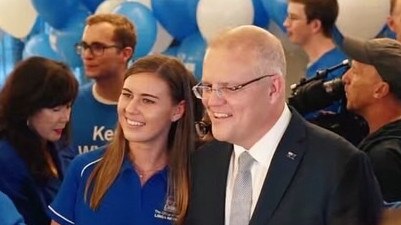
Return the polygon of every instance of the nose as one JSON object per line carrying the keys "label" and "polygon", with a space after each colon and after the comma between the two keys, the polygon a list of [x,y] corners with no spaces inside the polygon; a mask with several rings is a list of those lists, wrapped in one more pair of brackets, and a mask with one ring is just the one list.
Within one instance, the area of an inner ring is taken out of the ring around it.
{"label": "nose", "polygon": [[138,108],[138,100],[136,98],[132,98],[127,104],[125,108],[125,110],[127,113],[134,114],[138,112],[139,111]]}
{"label": "nose", "polygon": [[63,110],[62,119],[64,122],[68,122],[70,121],[71,111],[71,107],[67,107],[69,108],[66,108]]}
{"label": "nose", "polygon": [[210,93],[208,98],[203,100],[203,104],[206,106],[216,106],[220,105],[225,104],[226,101],[223,95],[221,90],[219,89],[212,89]]}
{"label": "nose", "polygon": [[342,79],[342,80],[344,84],[348,84],[349,83],[349,79],[351,78],[349,78],[352,68],[349,69],[349,70],[344,73],[346,74],[343,74]]}
{"label": "nose", "polygon": [[92,58],[93,58],[93,55],[91,50],[88,46],[87,48],[83,48],[83,50],[81,52],[81,58],[85,59]]}
{"label": "nose", "polygon": [[288,17],[286,17],[283,23],[283,26],[286,28],[290,27],[289,26],[289,21]]}
{"label": "nose", "polygon": [[283,25],[286,29],[290,26],[291,22],[290,18],[287,16],[286,16],[284,20]]}

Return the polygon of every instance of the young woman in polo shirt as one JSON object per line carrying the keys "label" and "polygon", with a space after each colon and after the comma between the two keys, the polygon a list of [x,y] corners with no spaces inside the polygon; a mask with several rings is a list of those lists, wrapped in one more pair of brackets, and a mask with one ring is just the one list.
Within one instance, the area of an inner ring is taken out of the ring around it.
{"label": "young woman in polo shirt", "polygon": [[192,94],[191,87],[195,85],[195,79],[178,59],[160,55],[155,55],[137,59],[126,72],[123,88],[118,103],[118,123],[113,140],[106,146],[98,150],[81,155],[74,159],[60,191],[54,202],[49,207],[52,214],[53,224],[77,224],[94,225],[111,224],[116,225],[161,224],[182,224],[188,203],[189,181],[188,169],[190,153],[194,148],[196,134],[194,125],[195,105],[199,105]]}

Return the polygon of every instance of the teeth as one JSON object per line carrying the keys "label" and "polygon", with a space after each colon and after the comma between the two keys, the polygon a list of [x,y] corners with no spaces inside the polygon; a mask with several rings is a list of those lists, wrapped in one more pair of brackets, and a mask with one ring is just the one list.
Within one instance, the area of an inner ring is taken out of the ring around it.
{"label": "teeth", "polygon": [[231,114],[221,113],[213,113],[214,117],[217,118],[227,118],[231,116]]}
{"label": "teeth", "polygon": [[141,126],[145,125],[145,123],[131,120],[127,119],[127,123],[130,125],[135,126]]}

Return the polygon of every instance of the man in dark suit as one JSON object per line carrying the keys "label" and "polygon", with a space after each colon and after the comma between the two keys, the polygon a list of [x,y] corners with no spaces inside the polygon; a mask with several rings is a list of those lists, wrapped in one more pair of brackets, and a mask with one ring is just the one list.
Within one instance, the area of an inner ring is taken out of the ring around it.
{"label": "man in dark suit", "polygon": [[[250,25],[235,28],[220,35],[209,44],[204,60],[202,81],[193,88],[194,92],[202,101],[212,122],[212,133],[216,140],[205,145],[194,154],[192,160],[192,190],[186,225],[231,225],[235,224],[272,225],[372,225],[377,223],[382,205],[382,199],[367,156],[342,138],[332,133],[307,122],[294,110],[289,108],[285,102],[285,83],[286,65],[284,53],[280,41],[266,30]],[[250,166],[242,166],[242,155],[251,155]],[[245,214],[246,220],[239,214]],[[244,186],[244,176],[247,180]]]}

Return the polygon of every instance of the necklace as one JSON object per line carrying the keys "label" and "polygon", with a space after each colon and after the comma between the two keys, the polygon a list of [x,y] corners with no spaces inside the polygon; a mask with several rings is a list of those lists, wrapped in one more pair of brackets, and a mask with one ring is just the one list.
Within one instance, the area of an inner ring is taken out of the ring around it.
{"label": "necklace", "polygon": [[165,166],[165,164],[164,163],[160,165],[155,166],[153,169],[144,170],[139,168],[135,163],[133,163],[134,169],[138,175],[141,181],[143,182],[147,180],[150,177],[157,172],[162,170]]}

